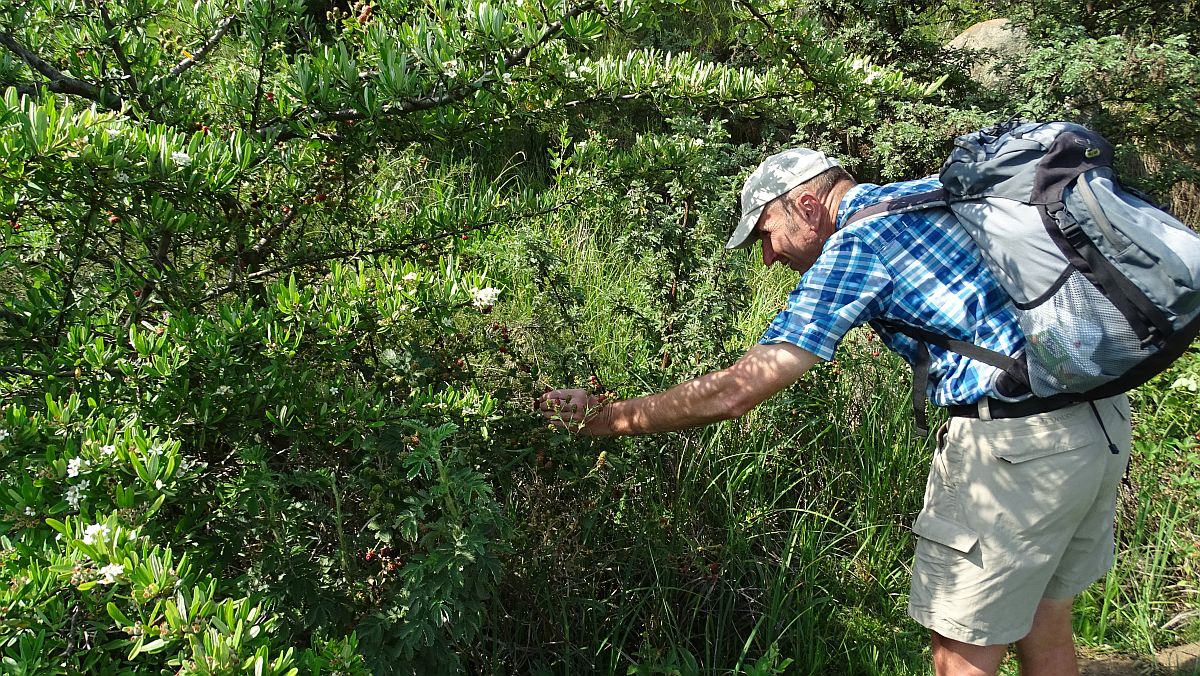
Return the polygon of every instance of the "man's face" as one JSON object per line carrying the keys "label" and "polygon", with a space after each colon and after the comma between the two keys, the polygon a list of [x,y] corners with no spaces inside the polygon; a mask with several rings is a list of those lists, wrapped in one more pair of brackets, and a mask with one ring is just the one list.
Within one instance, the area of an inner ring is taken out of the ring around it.
{"label": "man's face", "polygon": [[760,239],[764,265],[770,266],[778,261],[798,273],[804,273],[812,266],[821,252],[824,243],[820,216],[824,211],[822,205],[809,193],[804,193],[794,199],[791,194],[773,200],[764,209],[752,234]]}

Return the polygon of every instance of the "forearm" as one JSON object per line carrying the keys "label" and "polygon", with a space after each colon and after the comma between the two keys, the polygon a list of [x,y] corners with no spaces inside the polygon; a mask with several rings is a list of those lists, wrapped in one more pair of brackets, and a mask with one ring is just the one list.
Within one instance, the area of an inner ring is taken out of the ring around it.
{"label": "forearm", "polygon": [[584,426],[582,433],[590,435],[633,435],[682,430],[738,417],[748,410],[742,403],[736,377],[726,369],[708,374],[653,395],[608,403]]}
{"label": "forearm", "polygon": [[659,394],[608,403],[582,389],[551,390],[542,395],[536,403],[542,415],[556,425],[587,435],[632,435],[681,430],[739,417],[774,394],[798,380],[819,359],[811,353],[789,343],[755,345],[732,366],[683,383]]}

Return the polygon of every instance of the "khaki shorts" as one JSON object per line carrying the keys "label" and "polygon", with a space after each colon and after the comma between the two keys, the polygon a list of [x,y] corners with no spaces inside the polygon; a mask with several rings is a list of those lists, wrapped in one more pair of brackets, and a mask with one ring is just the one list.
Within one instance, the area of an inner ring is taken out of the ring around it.
{"label": "khaki shorts", "polygon": [[[953,418],[940,430],[922,509],[912,526],[917,542],[908,612],[917,622],[943,636],[975,645],[1010,644],[1028,635],[1037,605],[1043,599],[1070,599],[1108,571],[1114,557],[1113,523],[1117,490],[1130,456],[1129,399],[1123,395],[1093,402],[1105,425],[1102,430],[1089,403],[1024,418],[993,420]],[[1105,430],[1120,453],[1111,453]]]}

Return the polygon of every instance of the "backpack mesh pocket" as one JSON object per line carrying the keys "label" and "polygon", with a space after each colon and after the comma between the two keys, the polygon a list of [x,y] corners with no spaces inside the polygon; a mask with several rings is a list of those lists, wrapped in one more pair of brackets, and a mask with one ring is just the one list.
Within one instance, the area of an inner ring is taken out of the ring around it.
{"label": "backpack mesh pocket", "polygon": [[1042,304],[1020,314],[1019,322],[1027,340],[1026,349],[1030,384],[1035,396],[1049,396],[1064,392],[1085,392],[1114,380],[1147,355],[1139,340],[1123,316],[1104,295],[1079,272],[1075,271],[1055,294]]}

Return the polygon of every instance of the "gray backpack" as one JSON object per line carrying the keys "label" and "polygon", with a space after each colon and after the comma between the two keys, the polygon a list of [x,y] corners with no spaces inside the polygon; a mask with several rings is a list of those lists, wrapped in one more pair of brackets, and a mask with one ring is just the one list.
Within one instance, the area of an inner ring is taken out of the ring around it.
{"label": "gray backpack", "polygon": [[[1036,397],[1088,401],[1125,392],[1149,380],[1185,352],[1200,331],[1200,235],[1141,196],[1122,188],[1112,170],[1113,147],[1095,132],[1067,121],[1043,123],[1014,121],[959,137],[940,174],[941,189],[865,207],[851,216],[849,221],[934,207],[948,207],[978,245],[986,263],[1013,302],[1027,342],[1023,355],[1005,355],[917,328],[884,323],[884,327],[918,339],[928,369],[928,342],[1003,369],[998,388],[1011,397],[1030,392]],[[924,383],[914,380],[914,402],[920,427],[924,427]]]}

